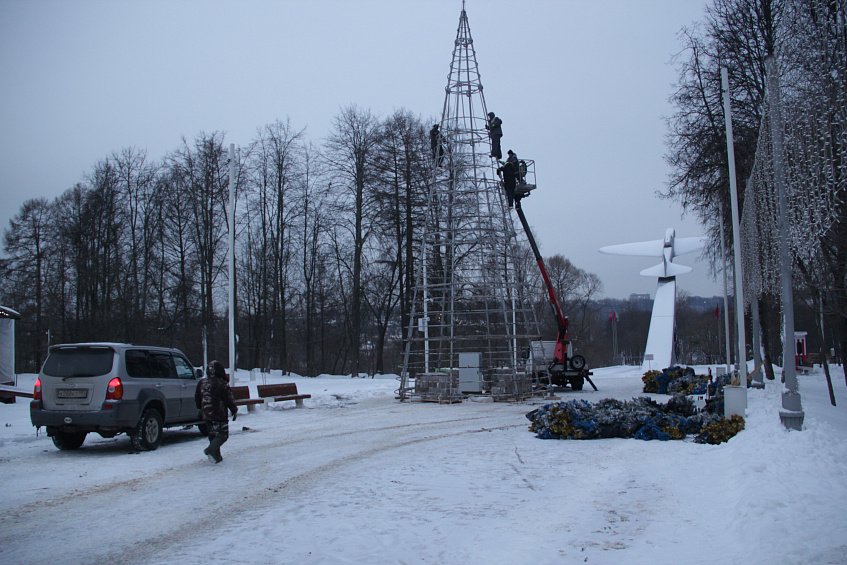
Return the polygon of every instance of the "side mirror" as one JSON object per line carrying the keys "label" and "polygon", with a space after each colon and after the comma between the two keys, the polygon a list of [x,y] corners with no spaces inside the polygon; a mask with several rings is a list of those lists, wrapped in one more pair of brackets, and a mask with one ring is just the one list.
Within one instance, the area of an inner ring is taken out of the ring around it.
{"label": "side mirror", "polygon": [[195,377],[198,379],[202,379],[203,377],[203,370],[199,368],[197,368],[195,373]]}

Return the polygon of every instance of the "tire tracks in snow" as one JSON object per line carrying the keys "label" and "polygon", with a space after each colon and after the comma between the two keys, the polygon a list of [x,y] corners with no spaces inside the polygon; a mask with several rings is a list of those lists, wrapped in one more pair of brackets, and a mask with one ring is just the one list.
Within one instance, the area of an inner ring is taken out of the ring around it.
{"label": "tire tracks in snow", "polygon": [[[137,563],[165,551],[172,552],[182,542],[221,528],[232,521],[232,513],[244,508],[253,512],[279,503],[279,493],[285,494],[285,501],[308,494],[309,490],[343,468],[382,453],[416,444],[485,431],[515,428],[526,424],[477,426],[478,422],[497,424],[511,416],[498,411],[421,422],[407,420],[418,414],[432,415],[425,410],[408,414],[406,406],[392,416],[406,419],[404,423],[334,431],[341,427],[353,427],[365,420],[385,419],[381,410],[353,411],[340,417],[312,422],[312,418],[300,419],[294,429],[270,427],[256,430],[258,436],[283,429],[292,436],[266,441],[265,437],[242,446],[233,443],[227,459],[235,462],[222,469],[195,461],[166,466],[150,474],[116,480],[106,484],[80,488],[0,512],[0,561],[22,563],[50,562],[57,563]],[[110,524],[123,541],[85,547],[77,539],[91,535],[92,531],[84,522],[88,522],[100,535],[99,526]],[[210,480],[236,485],[221,497],[205,492],[194,483],[220,471],[228,471]],[[333,452],[344,437],[342,453]],[[254,437],[235,431],[231,437]],[[297,467],[290,476],[285,476],[291,467]],[[319,449],[322,443],[333,449]]]}
{"label": "tire tracks in snow", "polygon": [[[162,469],[154,474],[120,480],[101,485],[73,489],[63,494],[25,504],[12,509],[0,512],[0,522],[9,518],[23,518],[34,512],[40,512],[46,508],[59,507],[70,501],[77,501],[82,498],[107,495],[118,489],[125,488],[132,490],[140,489],[164,476],[196,467],[196,460]],[[479,417],[461,418],[423,423],[412,423],[351,430],[322,435],[318,430],[311,430],[310,434],[243,447],[239,447],[228,442],[227,446],[229,453],[228,458],[235,459],[247,452],[263,449],[279,449],[319,439],[331,439],[367,433],[383,432],[407,428],[463,422],[485,419],[484,415]],[[230,434],[230,439],[239,436],[246,432],[238,431]],[[272,430],[258,429],[246,433],[264,433]],[[0,543],[4,539],[0,533]]]}
{"label": "tire tracks in snow", "polygon": [[[501,430],[524,426],[524,424],[510,424],[510,425],[476,429],[468,429],[410,439],[400,440],[348,454],[314,467],[303,470],[297,474],[275,484],[259,487],[251,494],[240,499],[238,503],[249,509],[249,513],[254,516],[281,502],[290,503],[294,499],[306,495],[335,473],[348,466],[386,452],[417,444],[486,431]],[[117,553],[109,555],[103,562],[118,565],[135,565],[148,561],[158,562],[156,556],[164,552],[172,553],[175,546],[184,541],[196,538],[196,543],[201,544],[201,538],[212,536],[231,525],[228,521],[231,517],[232,509],[228,507],[218,508],[187,531],[177,531],[152,539],[139,540],[130,547]],[[406,428],[411,425],[405,425],[367,430],[367,432],[383,431],[400,428]],[[335,437],[358,434],[350,432],[333,435]],[[464,421],[460,419],[438,423],[443,424]],[[286,498],[282,501],[278,500],[280,495]]]}

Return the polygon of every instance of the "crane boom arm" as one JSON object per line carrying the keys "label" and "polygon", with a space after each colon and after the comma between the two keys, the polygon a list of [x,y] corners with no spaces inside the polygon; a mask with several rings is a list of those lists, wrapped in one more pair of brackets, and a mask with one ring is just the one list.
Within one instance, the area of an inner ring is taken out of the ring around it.
{"label": "crane boom arm", "polygon": [[569,321],[564,315],[563,311],[556,292],[548,273],[544,262],[522,209],[520,202],[521,198],[515,198],[515,208],[532,249],[535,258],[541,272],[542,277],[557,319],[559,332],[563,339],[568,339]]}
{"label": "crane boom arm", "polygon": [[582,390],[583,382],[587,380],[596,392],[597,387],[589,377],[590,373],[586,367],[585,359],[581,356],[572,354],[569,336],[569,321],[565,316],[560,302],[521,206],[521,200],[535,188],[535,184],[523,184],[521,189],[514,192],[514,206],[531,247],[542,276],[546,289],[558,323],[558,332],[552,362],[547,366],[551,385],[563,386],[567,382],[573,390]]}

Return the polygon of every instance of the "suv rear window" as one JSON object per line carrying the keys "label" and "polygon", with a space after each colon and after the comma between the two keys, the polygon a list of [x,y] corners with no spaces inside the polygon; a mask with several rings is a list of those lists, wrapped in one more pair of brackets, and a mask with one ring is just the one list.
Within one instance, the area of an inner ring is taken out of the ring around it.
{"label": "suv rear window", "polygon": [[114,358],[114,351],[109,348],[66,348],[56,349],[51,352],[44,365],[43,371],[45,375],[63,378],[68,377],[93,377],[107,374],[111,371]]}

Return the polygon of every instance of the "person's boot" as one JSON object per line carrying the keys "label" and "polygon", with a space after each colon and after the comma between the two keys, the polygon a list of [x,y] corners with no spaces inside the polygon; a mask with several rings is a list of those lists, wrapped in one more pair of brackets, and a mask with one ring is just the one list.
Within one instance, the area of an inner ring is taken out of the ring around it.
{"label": "person's boot", "polygon": [[215,463],[219,463],[222,461],[222,457],[220,449],[224,442],[225,441],[223,437],[219,435],[210,440],[209,446],[207,450],[211,461],[213,459]]}
{"label": "person's boot", "polygon": [[210,449],[211,445],[209,447],[205,448],[203,452],[207,457],[210,463],[217,463],[217,462]]}

